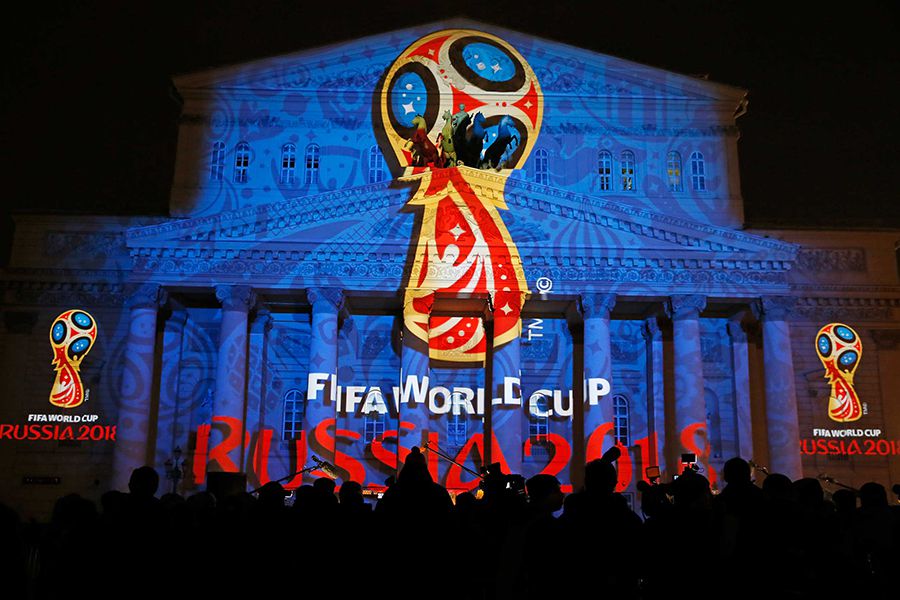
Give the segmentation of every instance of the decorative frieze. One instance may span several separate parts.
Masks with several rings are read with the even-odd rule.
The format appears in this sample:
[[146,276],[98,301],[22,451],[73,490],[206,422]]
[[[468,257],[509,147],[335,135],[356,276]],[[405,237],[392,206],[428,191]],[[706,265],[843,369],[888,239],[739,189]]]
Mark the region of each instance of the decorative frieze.
[[866,260],[866,251],[862,248],[805,248],[800,250],[797,256],[797,268],[804,271],[819,272],[863,272],[867,271]]
[[14,281],[0,282],[0,290],[3,290],[3,303],[9,305],[62,306],[63,305],[98,306],[124,306],[125,296],[124,285],[116,283],[81,282],[61,281]]
[[888,321],[893,319],[897,308],[900,308],[900,298],[831,297],[799,297],[795,311],[798,317],[812,321]]
[[127,249],[124,242],[124,235],[120,232],[53,231],[47,231],[44,236],[43,255],[49,257],[54,257],[62,255],[68,258],[108,258],[114,256],[127,254]]

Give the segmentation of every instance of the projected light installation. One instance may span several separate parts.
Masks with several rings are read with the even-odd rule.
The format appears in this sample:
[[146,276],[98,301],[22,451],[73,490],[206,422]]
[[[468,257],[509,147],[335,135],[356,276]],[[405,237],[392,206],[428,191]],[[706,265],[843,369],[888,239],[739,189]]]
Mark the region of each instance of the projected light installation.
[[828,414],[831,419],[838,422],[850,422],[858,420],[862,415],[862,406],[854,387],[853,378],[862,355],[862,345],[858,333],[847,325],[840,323],[831,323],[821,328],[816,337],[816,346],[819,357],[825,369],[825,377],[831,385],[828,408]]
[[49,336],[53,354],[53,366],[56,371],[56,376],[50,394],[49,400],[52,405],[63,408],[73,408],[83,404],[85,397],[84,388],[79,373],[80,365],[94,344],[97,332],[96,320],[88,312],[73,309],[65,311],[54,320]]
[[428,317],[435,293],[489,293],[495,309],[494,344],[499,346],[519,336],[521,329],[520,311],[528,288],[519,253],[497,210],[507,210],[502,192],[481,196],[472,184],[482,169],[505,175],[523,164],[533,146],[541,124],[543,102],[538,81],[523,57],[506,41],[479,31],[456,30],[431,33],[409,46],[388,70],[381,98],[381,116],[385,135],[406,179],[420,182],[409,204],[423,207],[423,216],[412,267],[405,291],[404,314],[412,333],[427,343],[433,359],[457,362],[483,361],[486,349],[485,333],[477,317]]

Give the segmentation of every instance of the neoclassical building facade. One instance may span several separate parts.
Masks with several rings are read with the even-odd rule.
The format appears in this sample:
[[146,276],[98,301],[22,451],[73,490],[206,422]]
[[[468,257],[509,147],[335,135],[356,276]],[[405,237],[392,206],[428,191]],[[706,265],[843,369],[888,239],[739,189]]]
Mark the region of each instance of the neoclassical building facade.
[[3,275],[3,373],[9,390],[0,410],[3,502],[37,515],[65,490],[90,495],[125,486],[132,468],[149,463],[161,473],[165,492],[203,490],[210,472],[241,473],[249,490],[281,477],[292,488],[323,473],[295,473],[321,459],[334,465],[338,478],[381,490],[414,445],[425,449],[433,477],[455,492],[474,488],[479,468],[497,462],[506,473],[551,473],[570,489],[580,485],[582,464],[617,445],[620,488],[633,501],[636,483],[659,467],[664,481],[679,473],[690,457],[717,488],[724,461],[735,455],[792,478],[823,476],[847,485],[900,483],[900,289],[896,231],[745,230],[737,158],[739,117],[747,110],[746,91],[473,22],[455,20],[176,78],[183,104],[169,217],[18,215],[11,264]]

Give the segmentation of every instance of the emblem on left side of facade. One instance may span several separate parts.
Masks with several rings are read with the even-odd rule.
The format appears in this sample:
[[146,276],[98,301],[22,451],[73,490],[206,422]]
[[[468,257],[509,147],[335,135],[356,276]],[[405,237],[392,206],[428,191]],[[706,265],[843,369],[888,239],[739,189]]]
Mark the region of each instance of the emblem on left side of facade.
[[97,333],[97,322],[88,312],[78,309],[70,309],[59,315],[52,324],[49,335],[53,356],[52,365],[57,373],[48,399],[52,405],[63,408],[74,408],[82,404],[85,398],[85,390],[79,373],[80,365],[94,344]]

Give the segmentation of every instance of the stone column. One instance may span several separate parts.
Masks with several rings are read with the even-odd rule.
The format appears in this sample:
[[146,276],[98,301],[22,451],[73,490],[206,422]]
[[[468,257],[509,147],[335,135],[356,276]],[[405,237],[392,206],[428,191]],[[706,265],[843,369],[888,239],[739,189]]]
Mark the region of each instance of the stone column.
[[155,461],[154,465],[161,477],[165,468],[164,463],[172,457],[176,445],[186,452],[187,446],[187,431],[188,423],[180,423],[178,418],[189,417],[179,399],[180,388],[179,383],[184,331],[188,315],[184,307],[173,307],[172,315],[165,321],[162,344],[160,380],[159,389],[159,407],[157,416]]
[[228,443],[227,450],[217,454],[222,458],[208,463],[207,471],[240,472],[244,471],[245,427],[248,324],[248,313],[255,303],[256,297],[250,286],[219,285],[215,289],[216,297],[222,305],[222,312],[216,370],[215,400],[209,446],[211,450],[223,443]]
[[[428,408],[427,389],[430,385],[429,345],[428,343],[430,328],[424,328],[415,316],[416,312],[411,306],[413,300],[409,300],[409,304],[404,307],[401,333],[402,337],[399,380],[400,396],[408,401],[399,403],[398,435],[403,436],[405,429],[399,426],[403,422],[411,423],[414,427],[408,439],[397,445],[406,447],[421,446],[426,441],[425,432],[430,428]],[[417,301],[417,305],[421,308],[425,307],[425,301],[430,314],[433,295]],[[426,394],[418,395],[418,390],[426,390]],[[423,321],[430,325],[430,318]],[[391,444],[386,448],[394,448]],[[417,396],[422,402],[416,401]]]
[[736,449],[737,455],[746,460],[754,459],[752,432],[752,426],[749,359],[747,334],[742,325],[741,320],[742,314],[728,321],[726,328],[731,341],[731,352],[733,376],[732,389],[735,415]]
[[167,300],[167,294],[160,285],[148,283],[140,286],[127,298],[126,305],[130,310],[129,319],[129,333],[126,343],[117,419],[116,440],[113,456],[110,488],[125,492],[133,469],[152,463],[154,446],[149,439],[157,321],[159,309]]
[[[896,390],[900,390],[900,329],[874,329],[870,330],[877,352],[877,361],[881,396],[879,400],[882,416],[881,423],[885,426],[881,438],[888,440],[900,440],[900,403],[896,399]],[[894,484],[900,483],[900,456],[895,455],[887,457],[889,477],[889,481],[884,483]],[[869,409],[874,408],[869,403]]]
[[767,438],[769,449],[769,471],[783,474],[794,480],[803,477],[799,441],[799,427],[789,322],[790,314],[796,300],[790,296],[762,297],[754,306],[754,312],[762,322],[764,377],[765,381]]
[[334,460],[334,444],[322,445],[315,440],[315,431],[322,421],[336,418],[336,390],[338,343],[338,325],[339,313],[343,305],[343,295],[341,290],[336,288],[309,288],[307,292],[307,297],[312,310],[311,315],[309,374],[305,411],[303,422],[303,432],[309,449],[308,456],[314,455],[333,464]]
[[663,480],[671,480],[671,473],[666,472],[666,433],[664,379],[663,346],[662,333],[658,324],[657,317],[653,316],[645,320],[641,330],[646,343],[646,371],[649,436],[649,451],[651,463],[645,466],[658,465],[664,475]]
[[[667,315],[673,320],[675,417],[675,431],[676,459],[683,453],[695,453],[699,462],[703,463],[704,472],[709,472],[708,457],[704,460],[702,454],[708,454],[709,446],[705,399],[703,368],[701,348],[699,314],[706,307],[706,297],[701,295],[678,295],[671,297],[666,306]],[[681,472],[681,465],[675,465],[677,472]]]
[[[584,322],[584,377],[585,381],[584,428],[587,454],[586,461],[598,458],[608,449],[615,444],[615,434],[613,426],[614,415],[611,392],[612,378],[610,327],[610,314],[616,303],[616,294],[582,294],[580,303]],[[609,389],[601,379],[609,383]],[[602,391],[608,392],[601,396]],[[599,440],[596,436],[603,436]]]
[[[522,474],[524,441],[527,436],[527,419],[522,399],[521,382],[521,301],[517,302],[504,302],[502,306],[494,306],[494,332],[503,331],[508,338],[512,331],[514,336],[504,342],[494,337],[493,345],[491,380],[491,426],[493,437],[507,463],[510,473]],[[499,462],[497,457],[491,456],[491,462]]]
[[[246,429],[252,440],[258,436],[265,423],[265,400],[268,387],[268,334],[272,327],[273,319],[268,310],[258,310],[256,316],[250,326],[250,334],[248,363],[249,367],[248,372],[246,424]],[[249,456],[247,469],[259,476],[261,467],[260,462],[261,458]],[[257,440],[257,446],[261,441]]]

